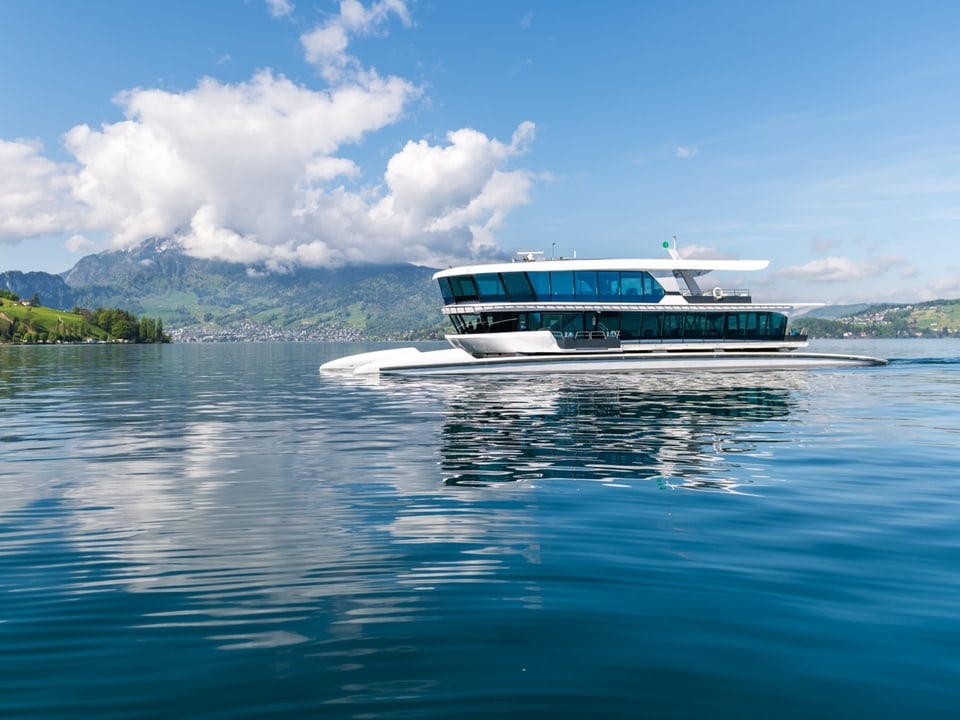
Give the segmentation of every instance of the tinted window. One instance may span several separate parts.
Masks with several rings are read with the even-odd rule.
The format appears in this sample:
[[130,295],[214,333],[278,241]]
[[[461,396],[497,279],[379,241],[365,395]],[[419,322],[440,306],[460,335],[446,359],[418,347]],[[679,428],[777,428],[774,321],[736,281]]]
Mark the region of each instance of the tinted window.
[[550,288],[550,273],[546,272],[529,272],[527,275],[535,295],[534,299],[540,301],[549,301],[551,297]]
[[704,334],[704,337],[709,338],[718,338],[722,336],[723,332],[724,318],[724,314],[718,313],[711,313],[706,315]]
[[575,336],[577,332],[584,330],[584,318],[582,313],[564,313],[562,316],[562,331],[565,336]]
[[618,312],[602,312],[600,315],[599,322],[601,326],[599,329],[607,332],[620,330],[620,318],[621,314]]
[[562,329],[562,315],[559,313],[542,313],[542,328],[556,332],[560,332]]
[[649,273],[642,271],[620,272],[620,283],[623,302],[644,302],[655,303],[660,301],[666,293],[661,286]]
[[502,277],[504,285],[511,301],[516,302],[531,301],[536,299],[528,279],[527,273],[523,272],[511,272],[509,273],[503,273]]
[[438,281],[444,304],[451,304],[454,302],[454,298],[452,290],[450,286],[449,278],[443,277],[438,279]]
[[685,318],[684,323],[684,332],[683,334],[685,339],[703,339],[704,314],[700,313],[688,313]]
[[782,339],[785,335],[787,320],[786,316],[778,313],[770,313],[767,331],[768,337],[775,339]]
[[661,336],[661,315],[658,313],[644,313],[642,320],[640,332],[640,338],[646,340],[659,340]]
[[684,318],[682,314],[676,313],[670,313],[662,315],[662,336],[664,340],[673,340],[682,339],[683,333]]
[[648,302],[659,302],[664,296],[666,294],[663,288],[650,273],[643,272],[643,280],[644,296]]
[[575,293],[576,299],[581,301],[594,302],[597,300],[597,273],[594,271],[574,271]]
[[746,313],[728,313],[726,319],[726,328],[725,337],[729,339],[735,339],[743,337],[743,331],[745,324],[745,317]]
[[551,299],[555,301],[570,301],[574,300],[574,277],[572,272],[551,272]]
[[477,289],[472,276],[455,276],[450,278],[450,285],[456,302],[474,301],[478,299]]
[[534,312],[529,313],[521,313],[519,321],[519,330],[539,330],[542,326],[542,321],[540,313]]
[[495,273],[487,273],[474,276],[479,293],[480,300],[484,302],[503,302],[507,300],[506,293],[500,280],[500,276]]
[[630,340],[641,338],[641,326],[642,314],[635,312],[624,312],[621,317],[620,338]]
[[601,271],[597,273],[598,297],[599,301],[617,302],[621,300],[620,291],[620,272]]

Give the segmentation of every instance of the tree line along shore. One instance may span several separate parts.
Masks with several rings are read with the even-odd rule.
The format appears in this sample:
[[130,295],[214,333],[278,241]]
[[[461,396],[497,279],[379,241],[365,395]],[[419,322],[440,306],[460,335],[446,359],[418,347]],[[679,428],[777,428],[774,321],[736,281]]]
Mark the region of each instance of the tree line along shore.
[[16,293],[0,289],[0,344],[51,344],[104,342],[127,343],[155,343],[170,342],[170,336],[164,333],[162,318],[138,317],[127,311],[119,308],[98,308],[94,310],[76,307],[69,312],[43,306],[36,293],[30,300],[21,299]]

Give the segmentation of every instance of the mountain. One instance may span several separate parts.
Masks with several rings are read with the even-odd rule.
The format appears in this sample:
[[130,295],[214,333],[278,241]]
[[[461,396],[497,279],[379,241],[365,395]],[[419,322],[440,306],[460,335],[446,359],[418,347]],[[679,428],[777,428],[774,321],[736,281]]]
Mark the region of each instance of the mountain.
[[0,273],[0,288],[16,293],[20,298],[29,299],[35,294],[40,295],[49,306],[61,308],[73,308],[73,289],[68,286],[60,276],[41,272],[8,271]]
[[103,252],[85,257],[61,276],[38,273],[0,273],[0,285],[28,299],[36,291],[45,305],[60,307],[119,307],[139,315],[162,318],[166,330],[189,330],[202,334],[244,326],[244,337],[254,340],[256,335],[294,339],[387,339],[439,337],[445,324],[439,309],[440,293],[432,279],[433,269],[406,264],[349,266],[337,269],[298,269],[289,273],[270,273],[253,270],[241,264],[190,257],[174,241],[152,237],[131,250]]

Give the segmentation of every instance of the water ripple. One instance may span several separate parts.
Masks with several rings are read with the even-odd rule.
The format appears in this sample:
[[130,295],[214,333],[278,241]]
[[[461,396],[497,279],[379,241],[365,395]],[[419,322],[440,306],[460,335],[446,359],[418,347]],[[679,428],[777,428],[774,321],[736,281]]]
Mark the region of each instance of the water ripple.
[[951,363],[923,359],[857,372],[518,378],[426,381],[321,377],[315,369],[336,346],[5,348],[0,357],[0,679],[0,711],[19,718],[306,717],[633,717],[639,707],[658,717],[951,716],[960,698],[955,689],[960,493],[953,469],[960,430],[960,383]]

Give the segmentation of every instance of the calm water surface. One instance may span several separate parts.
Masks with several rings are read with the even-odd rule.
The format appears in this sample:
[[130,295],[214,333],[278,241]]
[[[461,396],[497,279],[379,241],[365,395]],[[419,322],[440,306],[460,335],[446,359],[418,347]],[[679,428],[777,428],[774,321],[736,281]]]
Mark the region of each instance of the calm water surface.
[[332,344],[245,344],[130,347],[0,347],[0,718],[809,718],[956,718],[960,703],[960,341],[819,342],[814,348],[893,357],[889,367],[771,374],[553,376],[516,379],[357,380],[319,375],[320,362],[367,347]]

